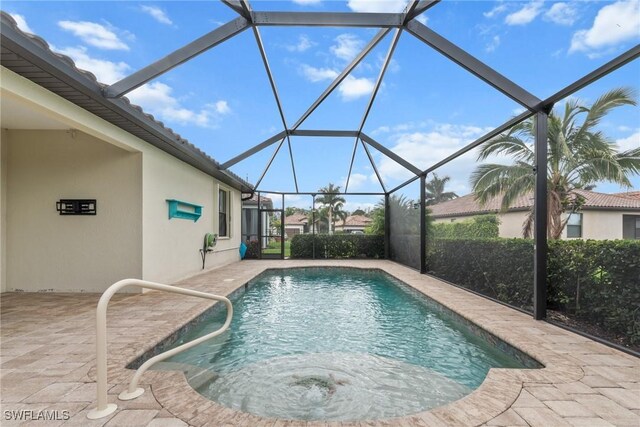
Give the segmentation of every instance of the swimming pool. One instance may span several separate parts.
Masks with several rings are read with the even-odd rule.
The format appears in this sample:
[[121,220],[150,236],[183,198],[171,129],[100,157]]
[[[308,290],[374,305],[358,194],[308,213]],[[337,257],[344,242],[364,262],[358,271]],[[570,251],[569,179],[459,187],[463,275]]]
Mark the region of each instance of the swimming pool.
[[[388,418],[416,413],[449,403],[468,394],[481,384],[490,368],[530,368],[541,367],[536,361],[466,321],[454,313],[382,271],[347,268],[314,268],[267,270],[231,296],[234,307],[234,318],[229,330],[221,336],[181,353],[158,365],[157,369],[182,369],[191,385],[201,394],[227,407],[265,417],[308,420],[355,420]],[[218,328],[224,321],[225,311],[215,308],[199,323],[175,342],[175,346]]]

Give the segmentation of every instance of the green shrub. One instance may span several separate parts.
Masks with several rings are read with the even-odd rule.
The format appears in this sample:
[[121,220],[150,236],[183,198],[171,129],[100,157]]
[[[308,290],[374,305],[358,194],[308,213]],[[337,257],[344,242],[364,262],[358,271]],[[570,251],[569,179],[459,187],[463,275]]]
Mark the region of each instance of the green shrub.
[[[607,339],[614,337],[623,344],[637,347],[640,343],[640,242],[620,240],[585,241],[581,240],[555,240],[549,242],[547,303],[549,309],[559,311],[581,323],[599,328],[608,334]],[[531,310],[533,289],[533,241],[524,239],[436,239],[429,243],[427,261],[430,274],[512,305]]]
[[433,224],[433,237],[437,239],[470,239],[493,238],[499,237],[499,218],[495,215],[480,215],[464,221],[448,223],[444,222]]
[[258,259],[260,255],[260,244],[258,240],[253,240],[255,241],[246,241],[245,243],[247,246],[247,251],[245,255],[245,259]]
[[624,341],[633,345],[640,345],[640,242],[627,240],[574,240],[572,241],[550,241],[548,263],[548,308],[563,312],[570,317],[598,326],[618,336]]
[[314,240],[315,242],[315,258],[384,258],[384,236],[379,235],[347,234],[336,234],[332,235],[322,234],[297,234],[291,240],[291,258],[312,258],[314,250]]
[[427,266],[430,273],[445,280],[513,305],[531,310],[533,291],[533,241],[523,239],[475,239],[435,239],[428,245]]

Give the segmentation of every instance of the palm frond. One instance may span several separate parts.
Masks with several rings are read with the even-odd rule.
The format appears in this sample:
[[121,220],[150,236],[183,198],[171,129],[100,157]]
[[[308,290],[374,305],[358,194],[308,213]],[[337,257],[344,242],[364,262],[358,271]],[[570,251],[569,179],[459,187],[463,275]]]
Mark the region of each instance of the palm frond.
[[518,196],[531,189],[526,186],[528,181],[520,178],[532,175],[532,171],[531,166],[522,162],[513,165],[491,164],[483,164],[478,166],[471,176],[471,185],[476,198],[482,205],[486,204],[491,198],[503,195],[509,190],[511,186],[515,187],[510,193],[510,200],[513,201]]

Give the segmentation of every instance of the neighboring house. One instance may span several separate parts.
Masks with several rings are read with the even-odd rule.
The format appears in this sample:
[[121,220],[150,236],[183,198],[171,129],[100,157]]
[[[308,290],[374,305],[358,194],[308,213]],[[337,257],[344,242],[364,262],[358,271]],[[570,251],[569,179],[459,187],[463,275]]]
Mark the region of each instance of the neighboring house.
[[[260,199],[260,208],[268,210],[273,209],[273,202],[271,198],[260,196],[254,193],[250,199],[244,200],[242,202],[242,223],[241,227],[242,241],[246,243],[258,240],[258,226],[259,228],[258,213],[259,208],[258,201]],[[270,225],[270,215],[263,215],[261,227],[262,231],[259,235],[263,236],[267,236]],[[263,247],[266,247],[267,243],[267,238],[263,237]]]
[[[203,266],[199,251],[206,233],[220,234],[215,249],[206,259],[206,269],[239,260],[241,193],[251,191],[251,186],[238,177],[221,171],[217,162],[125,99],[107,99],[93,74],[79,70],[70,58],[53,52],[41,38],[23,33],[9,15],[2,13],[0,96],[1,101],[0,178],[1,186],[0,209],[0,279],[1,291],[101,292],[118,280],[132,278],[169,283],[199,272]],[[62,199],[96,199],[95,215],[60,215],[56,206]],[[184,213],[171,218],[170,199],[193,204],[178,206]]]
[[[584,190],[576,190],[576,193],[584,197],[585,201],[579,213],[572,214],[563,233],[562,238],[605,239],[640,239],[640,192],[636,192],[617,194],[607,194]],[[484,214],[497,214],[500,220],[499,233],[500,237],[522,237],[522,229],[526,218],[533,204],[533,195],[523,196],[517,199],[509,210],[500,214],[501,198],[494,198],[482,207],[472,193],[452,200],[429,206],[434,222],[447,222],[462,221],[471,217]]]
[[288,239],[292,238],[295,234],[304,234],[309,232],[308,218],[307,214],[301,213],[295,213],[286,217],[285,218],[285,233]]
[[335,227],[335,232],[341,232],[353,234],[359,234],[364,233],[365,228],[371,224],[372,219],[366,216],[362,215],[350,215],[343,221],[336,222]]
[[640,191],[631,191],[629,192],[615,193],[612,195],[629,198],[636,200],[640,200]]

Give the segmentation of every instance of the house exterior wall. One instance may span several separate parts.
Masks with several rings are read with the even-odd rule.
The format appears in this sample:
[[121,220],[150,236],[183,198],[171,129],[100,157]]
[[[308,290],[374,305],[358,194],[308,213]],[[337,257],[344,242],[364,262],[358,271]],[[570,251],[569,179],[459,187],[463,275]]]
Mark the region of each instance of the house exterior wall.
[[[583,210],[582,239],[623,239],[623,215],[640,215],[640,211],[611,211],[605,210],[597,211]],[[566,238],[566,228],[563,232],[563,238]]]
[[[622,210],[594,210],[588,209],[582,211],[582,239],[607,240],[605,239],[623,239],[623,215],[640,215],[640,211]],[[499,230],[499,236],[506,238],[518,238],[522,237],[522,228],[528,212],[523,211],[521,212],[511,212],[497,215],[500,221]],[[453,221],[462,221],[470,219],[473,215],[469,216],[461,216],[435,219],[434,223],[449,223]],[[567,231],[565,226],[562,235],[562,239],[567,239]]]
[[499,214],[498,218],[500,222],[499,229],[499,236],[507,238],[523,238],[523,226],[529,213],[528,211],[523,211],[521,212],[508,212],[503,214]]
[[[51,130],[5,130],[3,145],[7,143],[7,249],[7,291],[101,291],[114,282],[127,277],[141,277],[142,251],[141,157],[139,153],[131,153],[77,131]],[[62,198],[95,198],[97,202],[97,216],[62,216],[56,210],[56,202]]]
[[285,225],[285,234],[286,234],[288,238],[290,238],[297,234],[304,234],[304,225]]
[[[5,68],[0,66],[0,95],[12,98],[76,131],[77,140],[73,148],[79,150],[70,157],[57,159],[56,164],[66,166],[68,171],[40,169],[31,159],[44,144],[22,148],[8,157],[2,155],[3,166],[0,172],[9,169],[8,202],[0,201],[0,209],[11,206],[11,214],[2,215],[7,218],[7,265],[0,265],[3,274],[7,273],[6,290],[22,289],[29,290],[52,289],[56,291],[102,291],[112,283],[123,278],[132,277],[168,283],[201,272],[202,264],[199,252],[206,232],[218,233],[218,186],[225,186],[212,177]],[[117,215],[128,210],[127,215],[106,228],[110,233],[96,237],[90,234],[77,233],[75,242],[62,232],[41,248],[33,249],[42,240],[39,226],[32,231],[24,216],[20,218],[19,207],[37,203],[37,213],[53,211],[55,218],[47,215],[47,228],[61,219],[49,202],[41,201],[43,188],[55,183],[55,172],[70,182],[64,188],[77,188],[78,197],[95,197],[98,201],[98,214],[94,220],[106,214],[106,205],[100,201],[112,195],[100,195],[97,190],[105,186],[127,204],[119,204]],[[207,256],[206,269],[239,260],[241,197],[239,190],[231,190],[230,217],[230,238],[218,240],[215,252]],[[204,205],[202,216],[196,223],[182,219],[169,219],[166,198]],[[124,260],[115,268],[102,268],[112,262],[104,256],[114,234],[134,249],[119,249]],[[120,159],[118,164],[127,163],[123,159],[136,159],[137,166],[135,178],[130,170],[117,172],[129,176],[127,180],[108,171],[110,163],[99,157],[105,152],[108,158]],[[59,249],[64,241],[82,247],[89,236],[95,244],[97,253],[75,255]],[[9,130],[3,132],[2,150],[4,155],[6,142],[14,134],[27,139],[23,131]],[[68,132],[57,130],[59,143],[71,149]],[[54,265],[51,253],[67,253],[66,261]],[[20,183],[24,191],[10,184],[17,179],[27,179],[30,186]],[[81,193],[83,181],[94,186],[85,189],[96,196]],[[79,166],[88,173],[81,180],[74,169]],[[63,271],[61,265],[71,266],[87,272]],[[55,158],[59,153],[51,147],[44,147]],[[133,233],[127,220],[139,224]],[[28,169],[13,165],[13,157]],[[79,219],[87,222],[89,218],[67,217],[62,220]],[[55,193],[56,198],[77,196]],[[36,138],[41,142],[50,140],[49,136]],[[118,234],[126,228],[130,230],[123,237]],[[90,282],[84,275],[94,272]],[[130,207],[135,200],[137,208]],[[99,280],[98,271],[103,273]]]
[[0,293],[7,291],[6,244],[6,200],[7,178],[7,169],[6,165],[7,161],[6,151],[8,134],[3,128],[0,132]]
[[[524,223],[528,213],[527,211],[518,211],[516,212],[509,212],[497,215],[500,222],[499,227],[499,236],[506,238],[522,238],[523,236],[522,231]],[[466,216],[439,218],[434,219],[434,223],[449,223],[469,220],[478,215],[470,215]]]
[[354,231],[359,231],[364,232],[366,226],[336,226],[335,231],[339,231],[347,233],[350,233]]
[[[206,233],[218,233],[218,188],[230,189],[208,175],[158,150],[144,150],[143,156],[143,277],[147,280],[165,282],[172,282],[199,272],[203,266],[199,251]],[[205,268],[210,268],[239,260],[241,195],[234,189],[231,193],[230,214],[230,224],[231,236],[227,238],[219,238],[214,252],[207,255]],[[202,215],[197,222],[176,218],[169,220],[168,215],[167,199],[174,199],[203,206]]]

